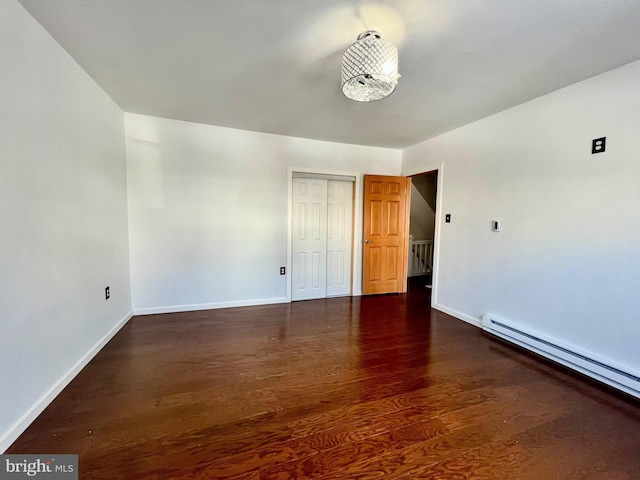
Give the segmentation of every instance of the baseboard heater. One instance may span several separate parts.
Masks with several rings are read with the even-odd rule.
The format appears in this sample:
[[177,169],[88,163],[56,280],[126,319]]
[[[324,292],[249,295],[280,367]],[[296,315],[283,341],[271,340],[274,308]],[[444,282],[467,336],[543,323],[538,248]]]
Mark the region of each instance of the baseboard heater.
[[640,399],[640,373],[630,371],[626,368],[577,349],[546,338],[536,333],[509,322],[494,317],[490,315],[483,315],[482,320],[482,326],[483,330],[494,335],[577,371],[636,397]]

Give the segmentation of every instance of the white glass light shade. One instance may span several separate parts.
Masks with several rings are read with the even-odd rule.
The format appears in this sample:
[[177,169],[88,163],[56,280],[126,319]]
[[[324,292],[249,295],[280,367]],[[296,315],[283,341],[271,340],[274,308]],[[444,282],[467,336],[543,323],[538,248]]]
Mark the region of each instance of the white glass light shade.
[[391,94],[396,88],[397,80],[400,76],[398,72],[398,52],[395,46],[382,38],[379,32],[371,30],[358,35],[358,40],[345,51],[342,62],[342,90],[345,96],[356,101],[367,102],[381,99]]

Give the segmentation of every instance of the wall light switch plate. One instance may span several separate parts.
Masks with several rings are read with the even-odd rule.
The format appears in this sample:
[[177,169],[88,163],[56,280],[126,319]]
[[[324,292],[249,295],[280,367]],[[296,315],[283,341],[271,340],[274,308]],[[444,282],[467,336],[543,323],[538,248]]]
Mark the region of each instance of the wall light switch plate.
[[500,232],[502,228],[502,224],[501,220],[492,220],[491,225],[492,227],[492,231],[496,232]]
[[451,223],[451,214],[445,214],[445,223]]

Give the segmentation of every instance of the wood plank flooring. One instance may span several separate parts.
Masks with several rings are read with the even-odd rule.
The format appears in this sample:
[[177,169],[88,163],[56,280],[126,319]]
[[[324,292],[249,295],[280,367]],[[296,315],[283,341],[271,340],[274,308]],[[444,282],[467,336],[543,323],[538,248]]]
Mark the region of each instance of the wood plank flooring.
[[407,295],[326,299],[279,305],[134,317],[11,447],[7,453],[79,453],[81,479],[232,479],[241,480],[292,479],[579,479],[616,480],[640,478],[640,403],[484,335],[479,329],[429,308],[428,290],[414,284]]

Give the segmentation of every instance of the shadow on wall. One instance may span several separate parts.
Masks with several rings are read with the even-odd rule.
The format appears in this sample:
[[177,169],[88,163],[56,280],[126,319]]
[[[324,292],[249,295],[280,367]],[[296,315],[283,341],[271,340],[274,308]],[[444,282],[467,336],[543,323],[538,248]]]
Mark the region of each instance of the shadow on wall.
[[410,219],[410,234],[417,240],[433,240],[435,227],[436,195],[438,171],[436,171],[412,176]]

